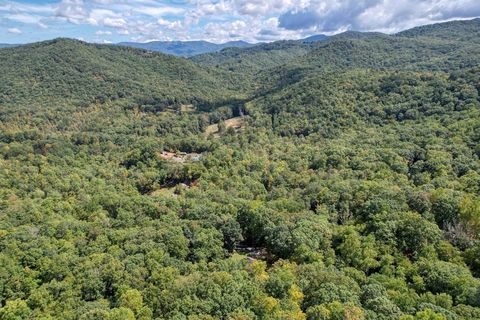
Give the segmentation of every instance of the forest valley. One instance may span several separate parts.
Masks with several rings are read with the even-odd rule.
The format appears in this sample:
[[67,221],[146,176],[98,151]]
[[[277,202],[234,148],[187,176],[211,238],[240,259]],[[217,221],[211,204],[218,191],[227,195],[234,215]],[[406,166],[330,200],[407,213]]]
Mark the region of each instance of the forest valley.
[[323,320],[480,320],[480,19],[423,26],[395,34],[347,32],[317,42],[281,41],[181,58],[139,49],[61,39],[0,49],[0,320],[43,319],[119,320],[123,319],[230,320],[278,319]]

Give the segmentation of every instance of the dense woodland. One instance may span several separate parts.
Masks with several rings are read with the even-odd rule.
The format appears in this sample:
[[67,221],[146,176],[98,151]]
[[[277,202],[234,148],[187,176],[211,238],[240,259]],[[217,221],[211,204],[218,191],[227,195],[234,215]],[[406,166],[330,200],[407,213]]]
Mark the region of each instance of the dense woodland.
[[[415,28],[395,35],[347,32],[319,42],[285,41],[245,48],[234,48],[185,59],[137,49],[92,44],[62,39],[0,50],[0,320],[43,319],[119,320],[123,319],[230,320],[278,319],[333,320],[480,320],[480,19]],[[240,126],[230,126],[226,120],[237,117]]]

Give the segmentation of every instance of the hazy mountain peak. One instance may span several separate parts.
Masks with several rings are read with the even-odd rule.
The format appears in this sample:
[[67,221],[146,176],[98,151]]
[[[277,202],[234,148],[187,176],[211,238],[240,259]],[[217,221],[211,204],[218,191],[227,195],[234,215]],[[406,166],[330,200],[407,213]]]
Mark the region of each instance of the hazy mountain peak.
[[307,43],[321,41],[327,40],[329,37],[327,35],[321,34],[317,34],[319,35],[313,35],[303,39],[303,42]]
[[228,47],[247,47],[253,45],[244,41],[231,41],[226,43],[218,44],[200,40],[194,41],[156,41],[144,43],[128,42],[119,43],[118,45],[140,48],[153,51],[180,56],[189,57],[200,54],[213,52],[217,52]]

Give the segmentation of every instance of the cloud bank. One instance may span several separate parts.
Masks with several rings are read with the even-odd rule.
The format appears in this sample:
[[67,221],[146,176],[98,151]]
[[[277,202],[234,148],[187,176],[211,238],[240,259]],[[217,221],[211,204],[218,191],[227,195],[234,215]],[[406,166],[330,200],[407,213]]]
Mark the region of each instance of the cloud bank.
[[25,2],[0,0],[0,28],[4,29],[7,41],[14,35],[22,42],[22,37],[39,38],[46,38],[58,36],[71,36],[97,42],[113,41],[184,40],[197,40],[202,39],[217,42],[223,42],[232,40],[265,41],[289,38],[293,39],[320,33],[330,34],[348,30],[367,31],[378,31],[392,33],[419,25],[458,19],[466,19],[480,16],[480,0],[281,0],[127,0],[65,0],[54,2],[48,1],[32,0]]

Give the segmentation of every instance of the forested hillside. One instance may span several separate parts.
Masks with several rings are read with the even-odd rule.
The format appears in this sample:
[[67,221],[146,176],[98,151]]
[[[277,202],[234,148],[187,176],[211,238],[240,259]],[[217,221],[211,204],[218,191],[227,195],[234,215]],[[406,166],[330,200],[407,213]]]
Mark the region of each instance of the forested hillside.
[[394,35],[348,32],[320,42],[284,41],[240,49],[234,48],[186,59],[136,49],[92,44],[63,39],[0,50],[0,319],[196,319],[421,320],[480,320],[480,24],[478,19],[417,28]]
[[305,43],[301,41],[279,41],[277,42],[261,44],[253,47],[244,49],[238,48],[227,48],[217,53],[200,54],[191,58],[194,61],[200,64],[212,67],[220,68],[235,72],[250,74],[281,65],[284,65],[306,54],[316,43]]
[[[245,49],[234,48],[215,53],[195,56],[191,59],[198,63],[227,70],[247,73],[278,67],[282,70],[296,68],[305,68],[312,72],[311,68],[321,68],[335,70],[354,67],[403,69],[449,70],[476,66],[479,53],[479,42],[480,18],[468,21],[460,21],[415,28],[393,35],[388,35],[380,33],[365,33],[348,31],[328,38],[324,41],[309,42],[299,41],[283,41],[268,43]],[[268,75],[276,75],[275,71],[269,70]]]

